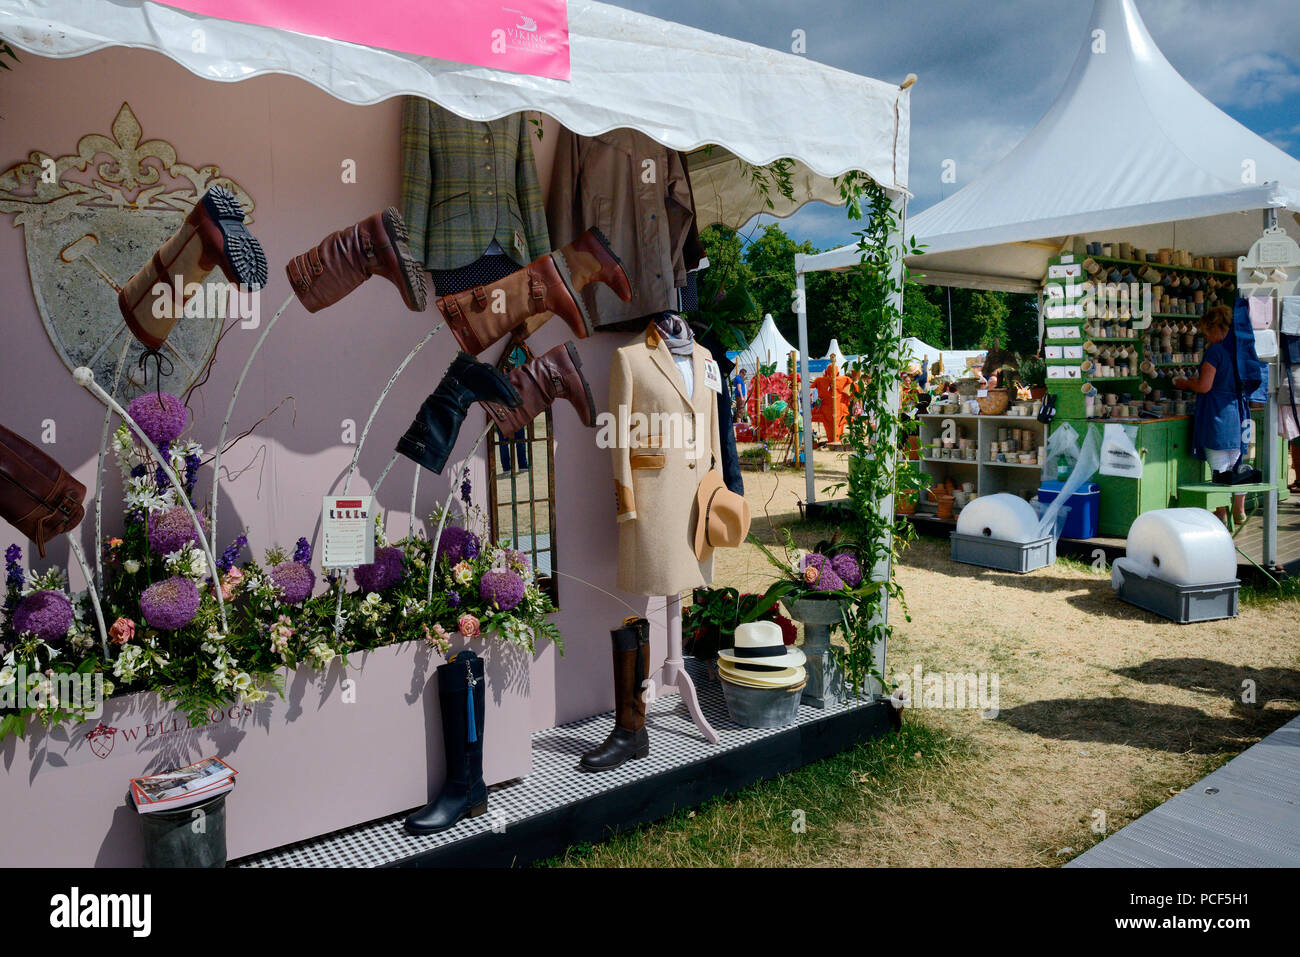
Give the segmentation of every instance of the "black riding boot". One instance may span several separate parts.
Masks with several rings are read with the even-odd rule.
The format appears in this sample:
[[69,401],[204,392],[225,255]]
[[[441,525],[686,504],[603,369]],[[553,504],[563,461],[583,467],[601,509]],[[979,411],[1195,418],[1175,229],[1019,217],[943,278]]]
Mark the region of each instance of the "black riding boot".
[[595,772],[616,769],[630,759],[646,757],[649,753],[648,735],[645,725],[645,709],[644,687],[649,671],[649,622],[643,618],[626,619],[623,627],[611,631],[615,685],[615,727],[601,746],[582,755],[579,765],[586,770]]
[[440,474],[456,441],[467,411],[476,400],[500,403],[510,408],[517,408],[522,400],[518,392],[505,375],[492,366],[478,361],[461,351],[456,357],[435,391],[424,400],[415,419],[397,444],[396,451],[436,474]]
[[431,834],[447,829],[466,816],[473,817],[486,813],[488,797],[483,777],[483,727],[485,715],[484,661],[471,651],[462,651],[437,669],[439,697],[446,761],[446,776],[443,790],[437,799],[405,820],[407,830],[416,834]]

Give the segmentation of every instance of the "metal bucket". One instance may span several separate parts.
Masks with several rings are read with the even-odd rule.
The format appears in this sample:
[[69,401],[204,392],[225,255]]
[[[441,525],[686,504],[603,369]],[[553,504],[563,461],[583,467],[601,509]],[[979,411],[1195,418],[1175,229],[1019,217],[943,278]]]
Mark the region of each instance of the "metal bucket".
[[227,795],[223,793],[205,802],[170,811],[160,811],[139,815],[143,832],[145,866],[152,868],[225,868],[227,855],[225,802]]
[[764,689],[747,687],[734,684],[723,678],[720,682],[732,720],[741,727],[756,728],[788,727],[795,724],[797,711],[805,683],[787,688]]

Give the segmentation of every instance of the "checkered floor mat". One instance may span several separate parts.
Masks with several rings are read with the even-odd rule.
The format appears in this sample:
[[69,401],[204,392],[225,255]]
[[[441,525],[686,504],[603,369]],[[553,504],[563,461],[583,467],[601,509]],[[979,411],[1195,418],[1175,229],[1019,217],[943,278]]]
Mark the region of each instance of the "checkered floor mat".
[[[677,693],[657,697],[646,709],[651,749],[650,757],[629,762],[615,770],[594,775],[578,769],[578,756],[602,742],[613,725],[612,711],[533,734],[532,772],[526,777],[491,787],[488,813],[434,835],[412,836],[403,829],[403,813],[233,861],[235,867],[377,867],[400,862],[495,828],[501,830],[526,819],[657,774],[713,758],[722,750],[735,749],[776,734],[791,733],[790,728],[766,729],[742,728],[730,720],[720,685],[703,677],[703,665],[688,658],[687,665],[695,682],[702,712],[721,738],[718,745],[710,745],[697,730]],[[863,699],[823,710],[800,705],[796,722],[801,725],[819,721],[839,712],[867,706],[870,701]]]

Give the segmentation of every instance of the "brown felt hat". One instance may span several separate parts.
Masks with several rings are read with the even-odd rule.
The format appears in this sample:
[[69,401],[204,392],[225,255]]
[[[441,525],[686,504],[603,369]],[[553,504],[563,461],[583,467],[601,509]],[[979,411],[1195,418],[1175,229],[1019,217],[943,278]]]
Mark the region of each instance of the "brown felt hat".
[[716,547],[737,547],[746,539],[751,521],[749,505],[744,498],[726,488],[720,471],[713,469],[705,474],[697,491],[698,514],[694,540],[694,551],[699,562],[709,559]]

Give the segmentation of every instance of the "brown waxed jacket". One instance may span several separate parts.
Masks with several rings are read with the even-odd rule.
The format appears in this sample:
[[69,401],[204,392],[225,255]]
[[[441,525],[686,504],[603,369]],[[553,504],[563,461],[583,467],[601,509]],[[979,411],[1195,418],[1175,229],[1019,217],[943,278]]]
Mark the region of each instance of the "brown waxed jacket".
[[546,209],[552,247],[559,248],[593,226],[603,232],[627,273],[634,293],[631,302],[621,302],[605,284],[592,283],[582,291],[597,327],[605,327],[678,308],[676,289],[687,284],[687,272],[697,267],[702,254],[695,222],[695,209],[683,153],[666,148],[635,129],[618,129],[593,137],[580,136],[561,127]]

